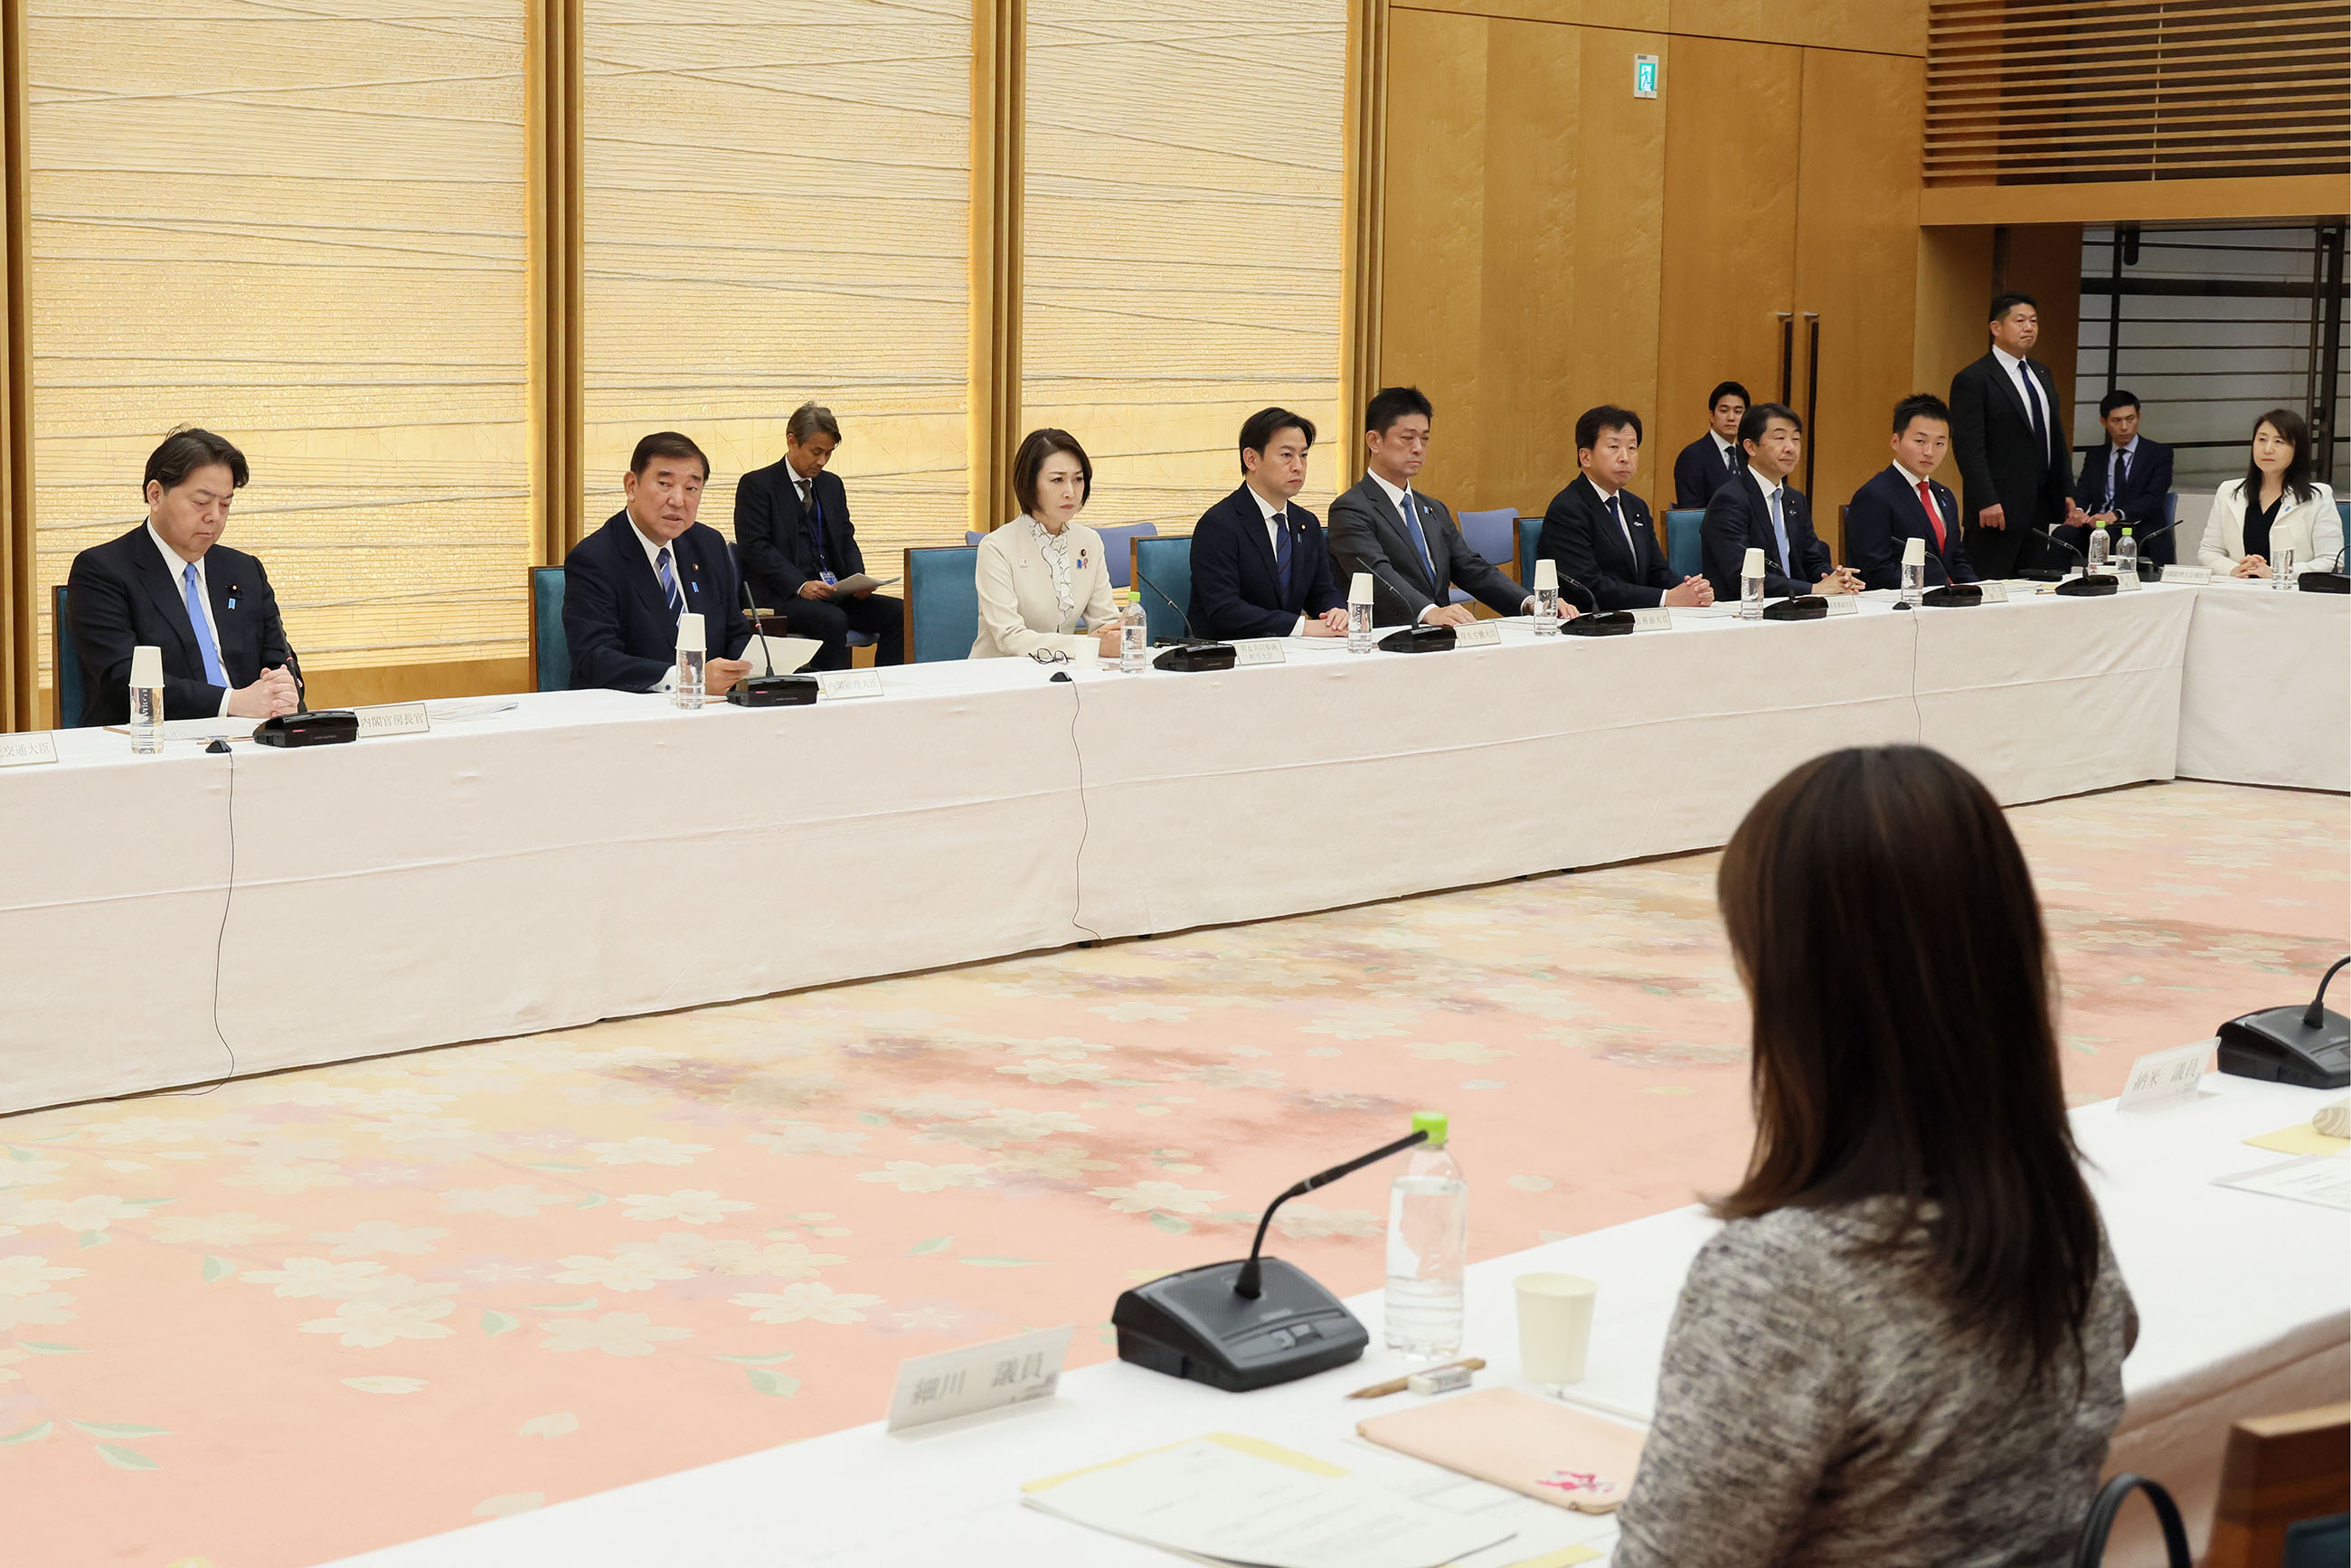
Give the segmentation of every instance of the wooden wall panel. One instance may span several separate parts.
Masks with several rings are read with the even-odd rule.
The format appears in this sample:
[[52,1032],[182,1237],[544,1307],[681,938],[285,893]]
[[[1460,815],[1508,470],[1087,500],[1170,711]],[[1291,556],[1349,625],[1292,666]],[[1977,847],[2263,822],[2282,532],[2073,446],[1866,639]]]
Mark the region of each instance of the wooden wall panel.
[[1927,54],[1928,0],[1671,0],[1668,29],[1676,35],[1696,35],[1917,57]]
[[1670,0],[1413,0],[1418,9],[1506,19],[1518,19],[1568,26],[1593,26],[1666,31]]
[[[1991,292],[1992,232],[1989,226],[1920,229],[1917,237],[1911,386],[1947,398],[1953,375],[1986,350],[1985,318]],[[1948,458],[1936,476],[1956,491],[1961,486],[1956,460]]]
[[[1884,127],[1917,125],[1923,111],[1924,68],[1918,60],[1809,48],[1803,54],[1803,108],[1798,218],[1797,308],[1821,314],[1818,410],[1810,432],[1815,516],[1833,526],[1836,509],[1889,455],[1886,442],[1892,405],[1912,388],[1916,299],[1919,162],[1915,142],[1884,134]],[[1800,341],[1798,405],[1804,394]]]
[[1661,316],[1657,338],[1656,402],[1641,408],[1649,427],[1641,490],[1659,511],[1670,502],[1672,456],[1705,428],[1707,392],[1722,379],[1738,379],[1760,400],[1776,395],[1782,344],[1776,311],[1793,308],[1802,51],[1789,47],[1679,37],[1673,41],[1665,161]]

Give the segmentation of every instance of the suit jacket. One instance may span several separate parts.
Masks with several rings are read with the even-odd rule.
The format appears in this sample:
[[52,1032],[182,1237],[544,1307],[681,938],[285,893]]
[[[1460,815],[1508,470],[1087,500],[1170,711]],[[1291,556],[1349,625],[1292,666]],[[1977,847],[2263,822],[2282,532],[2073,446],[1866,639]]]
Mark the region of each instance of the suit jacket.
[[1025,517],[1017,517],[989,532],[978,546],[975,570],[978,631],[970,658],[1021,656],[1050,648],[1078,654],[1098,648],[1096,633],[1114,620],[1117,612],[1103,540],[1093,529],[1073,520],[1065,527],[1070,553],[1069,577],[1072,605],[1067,616],[1061,613],[1043,545]]
[[1193,634],[1209,638],[1277,637],[1291,635],[1301,616],[1314,617],[1345,603],[1345,597],[1336,589],[1322,528],[1314,516],[1293,499],[1284,509],[1285,526],[1292,539],[1292,580],[1288,593],[1281,591],[1275,554],[1258,500],[1245,484],[1204,514],[1192,535],[1189,622]]
[[1719,453],[1710,434],[1703,434],[1677,455],[1674,471],[1676,509],[1699,509],[1707,506],[1713,495],[1734,473],[1727,453]]
[[[183,584],[168,572],[144,521],[116,539],[80,551],[69,570],[68,601],[69,632],[86,674],[86,700],[76,722],[88,727],[129,721],[128,683],[134,646],[153,644],[162,652],[166,718],[209,718],[219,714],[228,690],[206,681],[202,650],[186,609]],[[208,617],[218,636],[222,666],[231,688],[250,685],[267,668],[285,666],[302,685],[298,661],[287,640],[273,590],[257,558],[216,543],[206,552],[204,570]]]
[[[734,535],[743,573],[752,584],[763,608],[781,608],[795,600],[802,584],[821,575],[815,541],[787,462],[782,460],[745,475],[737,486],[735,506]],[[826,557],[837,580],[866,570],[855,536],[842,481],[828,469],[818,474],[810,487],[824,528]]]
[[[572,548],[567,556],[563,620],[571,662],[573,689],[605,688],[643,693],[657,687],[675,666],[676,622],[625,508]],[[716,529],[698,522],[671,542],[672,559],[686,612],[703,614],[708,655],[738,659],[749,637],[737,571],[726,540]]]
[[1540,536],[1538,554],[1557,563],[1562,594],[1574,592],[1565,579],[1575,578],[1590,591],[1601,611],[1658,606],[1665,591],[1678,583],[1667,565],[1645,502],[1626,490],[1618,492],[1632,545],[1606,510],[1604,500],[1588,476],[1580,476],[1550,502]]
[[[2272,523],[2269,558],[2273,563],[2278,550],[2291,547],[2295,553],[2297,577],[2306,570],[2340,570],[2345,540],[2341,518],[2331,486],[2314,482],[2311,499],[2296,503],[2287,492]],[[2218,486],[2199,548],[2199,561],[2220,576],[2230,573],[2244,554],[2245,480],[2240,478]]]
[[1949,399],[1953,448],[1963,477],[1964,518],[1970,528],[1981,509],[1998,504],[2007,512],[2007,528],[2035,533],[2063,523],[2073,487],[2070,452],[2054,382],[2047,367],[2033,360],[2024,361],[2043,394],[2048,422],[2048,441],[2037,444],[2022,393],[1997,359],[1989,352],[1954,375]]
[[1374,578],[1375,621],[1385,625],[1414,623],[1431,604],[1449,602],[1449,590],[1457,585],[1503,615],[1521,614],[1529,591],[1471,550],[1444,504],[1413,491],[1436,576],[1433,580],[1401,513],[1373,476],[1368,476],[1333,501],[1329,524],[1329,547],[1335,576],[1369,571]]
[[1845,546],[1849,564],[1862,575],[1866,589],[1900,589],[1900,564],[1907,540],[1915,537],[1926,541],[1925,583],[1929,587],[1980,580],[1967,558],[1956,497],[1949,488],[1930,479],[1928,486],[1944,522],[1944,543],[1938,549],[1932,527],[1915,488],[1890,465],[1872,476],[1854,496],[1845,516]]
[[1783,489],[1782,508],[1794,577],[1782,570],[1769,510],[1750,475],[1743,475],[1738,484],[1726,484],[1708,504],[1700,529],[1705,572],[1719,599],[1738,602],[1744,553],[1750,547],[1764,549],[1766,596],[1775,598],[1810,594],[1834,566],[1829,553],[1812,528],[1806,498],[1791,487]]
[[[2166,495],[2170,491],[2173,478],[2173,448],[2140,436],[2127,470],[2115,498],[2114,508],[2125,521],[2144,527],[2161,526]],[[2105,509],[2107,474],[2116,449],[2110,441],[2085,460],[2074,497],[2085,511],[2094,514]]]

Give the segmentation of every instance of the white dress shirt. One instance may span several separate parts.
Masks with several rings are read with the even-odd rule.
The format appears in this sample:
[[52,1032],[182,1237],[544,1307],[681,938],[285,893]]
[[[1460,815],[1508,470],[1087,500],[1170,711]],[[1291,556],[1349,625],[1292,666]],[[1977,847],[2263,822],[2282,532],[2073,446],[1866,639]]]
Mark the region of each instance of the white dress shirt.
[[[1607,486],[1591,474],[1584,476],[1601,497],[1603,507],[1618,523],[1623,538],[1637,565],[1638,554],[1630,531],[1629,523],[1624,516],[1621,502],[1612,510],[1608,504],[1621,493],[1617,490]],[[1718,446],[1721,444],[1717,436]]]
[[1732,451],[1732,444],[1715,430],[1709,427],[1707,433],[1718,453],[1718,456],[1729,466]]
[[[2122,480],[2127,477],[2127,465],[2136,457],[2136,449],[2141,438],[2136,431],[2130,440],[2118,447],[2113,447],[2108,455],[2106,467],[2107,506],[2111,507],[2116,494]],[[2117,453],[2124,466],[2124,472],[2118,475],[2116,471]]]
[[[2028,410],[2038,408],[2040,422],[2045,434],[2044,447],[2053,443],[2055,428],[2051,406],[2043,390],[2026,366],[2025,361],[1995,346],[1992,351],[1997,361],[2024,400]],[[2045,465],[2049,453],[2044,450],[2043,456]],[[2032,423],[2032,414],[2028,413],[2028,423]]]
[[[1286,516],[1286,507],[1278,508],[1252,486],[1245,486],[1257,504],[1264,519],[1270,545],[1278,563],[1280,554],[1280,536],[1281,524],[1279,520]],[[1290,635],[1301,636],[1305,634],[1307,618],[1301,614]],[[1293,570],[1297,564],[1293,558]]]
[[[197,589],[204,612],[204,633],[209,641],[214,659],[224,669],[224,680],[227,680],[209,586],[204,557],[199,557],[193,564],[197,578]],[[175,594],[185,602],[185,570],[190,564],[162,538],[151,519],[147,525],[147,531],[159,551]],[[216,716],[228,717],[228,706],[232,688],[225,687]]]
[[[662,550],[669,550],[672,580],[676,584],[681,602],[684,601],[685,587],[684,575],[679,567],[677,554],[673,545],[664,545],[645,534],[632,513],[627,513],[630,527],[639,540],[658,586],[661,571],[658,557]],[[674,664],[661,681],[645,690],[653,693],[669,693],[675,690],[676,672]],[[708,628],[705,623],[705,649],[707,645]]]

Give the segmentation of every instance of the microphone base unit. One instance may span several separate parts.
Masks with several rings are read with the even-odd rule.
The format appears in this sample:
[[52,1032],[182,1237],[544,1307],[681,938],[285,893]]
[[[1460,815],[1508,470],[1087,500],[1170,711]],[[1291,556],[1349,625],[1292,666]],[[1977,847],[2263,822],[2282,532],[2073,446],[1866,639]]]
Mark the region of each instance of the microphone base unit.
[[2053,591],[2056,595],[2066,597],[2094,597],[2111,596],[2119,592],[2119,581],[2115,576],[2102,574],[2070,577],[2059,581]]
[[1370,1343],[1364,1327],[1333,1295],[1299,1269],[1274,1257],[1260,1257],[1260,1293],[1253,1299],[1238,1295],[1234,1286],[1246,1260],[1238,1260],[1191,1269],[1137,1286],[1120,1295],[1113,1312],[1119,1358],[1144,1368],[1232,1392],[1244,1392],[1286,1383],[1353,1362]]
[[2342,595],[2351,592],[2351,577],[2337,571],[2315,571],[2304,573],[2299,577],[2298,588],[2300,591]]
[[2351,1024],[2344,1014],[2324,1009],[2320,1025],[2314,1029],[2305,1023],[2307,1004],[2295,1004],[2251,1013],[2223,1023],[2219,1030],[2219,1069],[2226,1074],[2323,1090],[2341,1090],[2351,1086]]
[[255,731],[252,738],[260,745],[287,748],[350,743],[357,739],[360,727],[357,714],[350,710],[324,710],[277,716],[263,721]]
[[1380,640],[1377,647],[1384,652],[1407,653],[1423,653],[1455,650],[1457,639],[1453,627],[1443,625],[1416,624],[1390,633]]
[[1801,595],[1766,604],[1762,613],[1762,620],[1781,622],[1815,621],[1825,619],[1828,613],[1827,599],[1820,595]]
[[1958,607],[1979,606],[1983,602],[1982,588],[1977,583],[1949,583],[1926,591],[1920,601],[1925,607]]
[[2068,573],[2065,570],[2042,567],[2030,567],[2017,570],[2011,574],[2019,580],[2040,582],[2061,582],[2067,579]]
[[1629,634],[1636,629],[1635,618],[1630,611],[1590,612],[1562,622],[1558,629],[1562,635],[1600,637]]
[[747,678],[737,682],[727,693],[725,700],[735,706],[755,708],[811,705],[817,701],[820,692],[820,683],[812,676],[792,674],[788,675]]
[[1186,639],[1159,653],[1152,662],[1154,669],[1183,673],[1194,673],[1229,670],[1235,666],[1238,650],[1229,643]]

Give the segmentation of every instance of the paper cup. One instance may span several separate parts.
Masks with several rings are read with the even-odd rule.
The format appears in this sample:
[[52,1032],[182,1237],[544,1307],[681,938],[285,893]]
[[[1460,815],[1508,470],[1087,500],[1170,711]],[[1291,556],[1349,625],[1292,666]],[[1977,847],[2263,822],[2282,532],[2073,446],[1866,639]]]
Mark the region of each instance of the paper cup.
[[1543,1272],[1520,1275],[1515,1280],[1521,1376],[1540,1385],[1554,1389],[1580,1381],[1585,1373],[1597,1285],[1592,1280],[1569,1274]]
[[1372,573],[1360,571],[1353,574],[1349,594],[1350,604],[1373,602],[1374,599],[1374,579]]
[[679,652],[705,652],[706,648],[704,618],[699,612],[686,612],[680,615],[677,627],[676,647]]
[[164,685],[160,646],[137,644],[134,648],[128,685],[133,688],[156,688]]
[[1538,591],[1557,591],[1557,563],[1549,558],[1537,559],[1535,564],[1533,588]]
[[1745,551],[1741,569],[1742,576],[1760,577],[1765,574],[1764,551],[1760,548],[1751,548]]
[[1925,539],[1921,537],[1911,537],[1906,540],[1902,562],[1905,566],[1922,566],[1925,561]]

